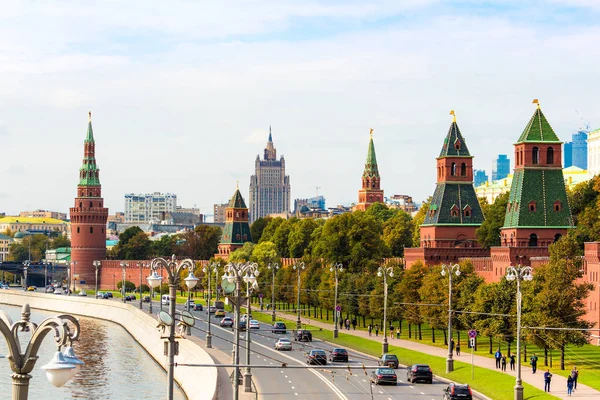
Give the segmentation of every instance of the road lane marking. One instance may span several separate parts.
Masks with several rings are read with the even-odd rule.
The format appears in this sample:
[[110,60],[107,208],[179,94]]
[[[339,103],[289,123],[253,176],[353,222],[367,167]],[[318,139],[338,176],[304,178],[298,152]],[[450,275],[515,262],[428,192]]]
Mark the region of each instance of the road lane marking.
[[412,390],[414,387],[415,386],[409,385],[409,386]]
[[378,392],[381,394],[383,394],[383,392],[381,391]]
[[420,392],[421,396],[422,395],[426,394],[424,392]]

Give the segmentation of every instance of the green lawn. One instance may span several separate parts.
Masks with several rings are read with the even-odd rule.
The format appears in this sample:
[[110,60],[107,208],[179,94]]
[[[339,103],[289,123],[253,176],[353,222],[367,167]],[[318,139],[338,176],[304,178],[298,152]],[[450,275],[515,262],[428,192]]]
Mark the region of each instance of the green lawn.
[[[535,352],[539,359],[539,369],[549,368],[553,374],[568,376],[574,364],[580,371],[579,382],[600,391],[600,346],[586,345],[581,347],[571,346],[565,349],[565,370],[560,370],[560,351],[549,351],[548,367],[544,366],[543,350],[531,344],[527,344],[527,353],[528,357]],[[439,347],[446,348],[443,331],[439,330],[435,331],[436,343],[432,339],[432,333],[427,324],[421,324],[422,340],[418,340],[413,325],[411,337],[408,337],[408,325],[405,320],[402,325],[402,339]],[[493,354],[489,354],[489,339],[480,337],[475,355],[492,358]],[[503,353],[507,352],[508,343],[493,339],[493,352],[499,347]],[[302,316],[302,321],[310,320],[333,324],[331,312],[329,320],[311,317],[307,314]],[[460,334],[462,350],[467,351],[467,332],[463,331]],[[511,352],[516,352],[516,344],[514,341],[511,346]],[[291,309],[288,313],[289,318],[296,319]],[[375,324],[380,323],[380,319],[372,319]],[[367,325],[371,323],[371,318],[365,320]],[[357,329],[366,330],[363,326],[357,326]],[[398,327],[398,321],[393,321],[394,326]],[[362,319],[357,322],[362,325]],[[553,367],[549,366],[551,361]],[[345,319],[345,315],[341,316]]]
[[[391,345],[388,351],[397,355],[401,364],[410,365],[417,363],[424,363],[429,364],[436,375],[451,379],[456,382],[467,383],[474,389],[496,400],[512,400],[514,396],[514,389],[515,379],[508,375],[481,367],[475,367],[475,379],[471,380],[471,364],[455,361],[455,370],[450,374],[445,373],[446,358],[433,356]],[[336,344],[377,357],[381,356],[381,343],[340,332]],[[526,399],[556,399],[556,397],[549,395],[538,389],[528,384],[524,384]],[[307,324],[306,329],[311,329],[314,337],[334,343],[332,331],[318,328]],[[254,319],[267,323],[271,323],[271,313],[257,312],[252,315]],[[285,322],[290,327],[294,325],[293,321],[277,317],[277,321]]]

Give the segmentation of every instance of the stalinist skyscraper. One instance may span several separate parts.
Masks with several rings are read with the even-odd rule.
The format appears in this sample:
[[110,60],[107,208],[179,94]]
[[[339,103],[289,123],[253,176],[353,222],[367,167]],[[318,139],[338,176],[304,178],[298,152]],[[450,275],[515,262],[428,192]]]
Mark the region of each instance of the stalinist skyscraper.
[[263,161],[258,154],[255,161],[255,175],[252,175],[250,179],[249,210],[250,214],[250,224],[257,219],[275,213],[290,212],[290,177],[285,175],[285,161],[282,155],[278,161],[272,139],[271,130],[269,128],[269,135],[267,145],[264,151],[264,157]]

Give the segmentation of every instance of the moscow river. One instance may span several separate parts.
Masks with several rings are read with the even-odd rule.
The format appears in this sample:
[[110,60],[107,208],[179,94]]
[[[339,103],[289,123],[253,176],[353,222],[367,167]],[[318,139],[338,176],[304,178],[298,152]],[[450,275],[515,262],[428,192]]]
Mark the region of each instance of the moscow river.
[[[56,349],[51,332],[46,336],[38,354],[39,358],[31,374],[29,389],[29,399],[42,400],[82,399],[98,400],[113,399],[125,400],[130,399],[163,399],[167,397],[167,374],[134,339],[126,330],[119,325],[104,321],[82,317],[78,317],[81,327],[81,335],[79,341],[74,344],[75,353],[85,364],[77,375],[63,387],[57,388],[51,385],[40,367],[50,361]],[[0,393],[4,393],[0,398],[9,399],[12,388],[11,371],[7,358],[0,358]],[[32,309],[30,320],[39,324],[42,320],[60,314]],[[0,309],[10,316],[13,322],[20,319],[21,307],[0,305]],[[0,355],[8,356],[8,350],[3,335],[0,339]],[[29,334],[20,331],[22,349],[26,349]],[[176,385],[175,399],[182,400],[186,398]],[[159,331],[147,333],[159,335]]]

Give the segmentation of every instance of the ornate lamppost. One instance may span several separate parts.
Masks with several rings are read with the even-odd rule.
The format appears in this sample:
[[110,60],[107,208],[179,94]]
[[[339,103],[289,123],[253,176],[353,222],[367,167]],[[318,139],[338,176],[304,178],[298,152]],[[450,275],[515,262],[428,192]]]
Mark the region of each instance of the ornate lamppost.
[[[77,291],[76,290],[76,270],[75,270],[77,263],[77,261],[72,261],[71,264],[73,271],[71,277],[72,282],[73,286],[73,292]],[[69,283],[69,296],[71,292],[70,287],[71,287]]]
[[382,355],[388,352],[388,344],[386,331],[387,327],[387,303],[388,291],[387,276],[393,277],[393,267],[389,266],[381,266],[378,268],[377,277],[383,277],[384,289],[384,307],[383,330]]
[[330,267],[330,271],[334,273],[335,284],[334,307],[334,322],[333,337],[338,339],[338,313],[341,312],[337,310],[338,286],[338,271],[343,273],[343,266],[340,262],[336,264],[334,264]]
[[140,298],[139,303],[139,309],[143,309],[143,306],[142,301],[143,303],[142,294],[142,284],[143,280],[142,275],[142,268],[145,264],[142,262],[138,262],[139,270],[139,283],[138,290]]
[[[30,305],[26,304],[22,306],[21,319],[13,323],[9,316],[0,310],[0,330],[6,341],[9,353],[8,359],[12,372],[12,400],[27,400],[28,396],[29,382],[31,378],[30,373],[33,369],[38,359],[38,351],[44,339],[48,333],[53,333],[58,349],[51,361],[41,368],[45,370],[48,380],[56,387],[61,387],[67,382],[78,372],[83,362],[76,357],[71,343],[79,338],[80,328],[78,321],[71,315],[63,314],[46,319],[38,325],[30,320]],[[19,337],[19,332],[26,332],[30,339],[24,351],[21,347],[21,341]],[[64,352],[60,351],[64,346]]]
[[[190,293],[191,289],[195,287],[199,281],[199,279],[194,275],[193,270],[194,269],[188,269],[189,272],[187,278],[183,279],[186,286],[188,290],[187,303],[186,307],[186,311],[190,312]],[[191,326],[187,324],[187,334],[191,334]]]
[[121,288],[122,300],[125,304],[125,293],[126,273],[126,268],[130,265],[126,262],[121,262],[120,265],[122,268],[122,286]]
[[93,265],[95,268],[95,290],[94,297],[97,298],[98,296],[98,272],[101,266],[101,261],[97,260],[96,259],[93,263]]
[[30,266],[31,262],[29,260],[25,260],[23,263],[24,280],[22,286],[23,286],[23,290],[27,290],[27,280],[28,270]]
[[269,263],[268,265],[268,269],[271,270],[272,274],[272,299],[271,303],[272,311],[272,322],[274,323],[276,319],[275,302],[275,296],[274,292],[275,282],[275,275],[278,269],[279,269],[279,265],[277,263],[273,263],[273,264]]
[[304,262],[302,262],[298,264],[293,266],[293,269],[297,271],[297,316],[296,327],[297,329],[301,329],[300,305],[300,284],[301,286],[300,276],[301,270],[305,270],[305,266]]
[[213,263],[208,266],[203,268],[203,273],[207,274],[208,288],[207,313],[207,320],[208,328],[206,338],[206,348],[212,348],[211,320],[210,313],[210,302],[212,298],[211,287],[211,273],[214,273],[218,275],[218,263]]
[[448,356],[446,362],[446,372],[448,373],[454,371],[454,363],[451,344],[452,344],[452,273],[455,273],[456,277],[460,276],[460,266],[457,264],[452,265],[452,264],[447,265],[443,264],[442,265],[441,275],[444,276],[448,273],[449,281],[449,294],[448,317]]
[[[154,288],[160,285],[162,281],[162,277],[158,275],[156,271],[161,268],[166,270],[168,276],[169,290],[169,308],[171,317],[174,318],[176,310],[176,292],[179,284],[181,271],[187,269],[193,272],[195,265],[191,259],[184,259],[179,262],[173,254],[171,259],[157,258],[153,259],[150,264],[151,274],[147,279],[149,286]],[[168,376],[168,399],[173,400],[174,380],[174,375],[175,339],[175,326],[172,322],[169,326],[168,345],[168,357],[169,361]],[[191,284],[193,281],[186,281],[186,285]],[[197,282],[196,279],[194,286]]]
[[521,377],[521,309],[522,305],[521,282],[522,280],[529,281],[533,280],[532,269],[530,266],[524,266],[518,265],[515,267],[511,265],[506,269],[506,279],[509,281],[517,280],[517,293],[516,297],[517,305],[517,375],[514,390],[514,400],[523,400],[524,390]]
[[[242,279],[247,283],[251,281],[254,285],[256,277],[259,273],[258,268],[258,264],[246,262],[244,263],[230,263],[225,266],[224,271],[223,279],[231,283],[235,281],[235,316],[234,325],[235,329],[234,350],[234,364],[239,366],[239,330],[240,312],[241,296],[240,294]],[[249,321],[246,321],[246,330],[247,364],[244,376],[244,391],[251,391],[251,378],[252,376],[250,366],[250,338]],[[239,399],[239,387],[240,371],[236,365],[234,372],[234,400]],[[251,299],[248,296],[248,301]]]

